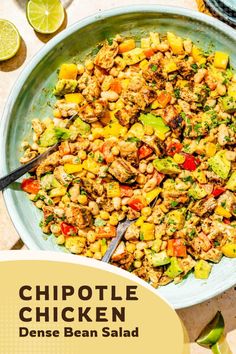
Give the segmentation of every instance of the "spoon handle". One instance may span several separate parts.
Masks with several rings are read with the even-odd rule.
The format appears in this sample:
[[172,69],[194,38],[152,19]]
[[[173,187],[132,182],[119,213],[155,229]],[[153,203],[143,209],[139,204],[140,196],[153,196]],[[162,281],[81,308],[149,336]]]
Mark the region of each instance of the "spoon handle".
[[51,147],[45,152],[44,153],[39,155],[35,158],[26,164],[14,170],[7,175],[1,178],[0,179],[0,191],[1,191],[10,184],[15,181],[26,173],[30,171],[32,169],[36,167],[40,164],[42,160],[46,159],[49,155],[56,151],[58,147],[58,143]]

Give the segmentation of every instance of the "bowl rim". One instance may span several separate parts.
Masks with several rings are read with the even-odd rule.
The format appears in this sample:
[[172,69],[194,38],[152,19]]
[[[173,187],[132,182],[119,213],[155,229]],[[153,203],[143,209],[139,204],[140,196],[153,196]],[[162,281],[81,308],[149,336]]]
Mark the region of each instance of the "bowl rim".
[[[90,24],[103,20],[107,18],[130,13],[152,13],[171,14],[177,16],[183,16],[203,23],[212,27],[218,31],[222,32],[236,42],[236,31],[228,25],[217,19],[201,13],[197,11],[175,6],[151,5],[144,5],[133,5],[118,7],[98,12],[79,20],[55,36],[34,55],[22,71],[13,85],[5,105],[0,124],[0,135],[3,139],[0,139],[0,172],[3,175],[8,173],[7,164],[6,143],[7,133],[10,123],[9,118],[16,99],[25,82],[35,67],[43,58],[47,54],[61,41],[78,30]],[[42,250],[34,240],[33,236],[28,233],[20,219],[12,197],[10,188],[6,188],[3,192],[3,198],[7,211],[16,230],[22,240],[30,250]],[[236,283],[236,279],[225,279],[225,284],[217,289],[209,290],[207,294],[201,295],[196,299],[187,301],[185,304],[172,304],[177,309],[188,307],[210,299],[228,289]]]

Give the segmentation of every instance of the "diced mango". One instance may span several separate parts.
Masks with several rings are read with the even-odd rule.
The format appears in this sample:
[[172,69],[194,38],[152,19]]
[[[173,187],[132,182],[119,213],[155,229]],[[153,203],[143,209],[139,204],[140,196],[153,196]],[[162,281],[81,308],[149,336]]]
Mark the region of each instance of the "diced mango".
[[151,46],[152,48],[156,48],[160,43],[160,39],[159,34],[158,32],[150,32]]
[[144,53],[143,49],[139,48],[136,48],[129,51],[123,53],[123,57],[127,65],[132,65],[136,64],[146,58],[145,54]]
[[136,226],[141,227],[146,219],[146,218],[142,216],[140,217],[139,217],[135,223]]
[[120,54],[133,50],[135,47],[136,49],[136,44],[134,39],[126,39],[128,40],[124,40],[119,46],[119,52]]
[[174,34],[170,32],[167,32],[167,40],[174,54],[179,55],[184,53],[183,45],[183,41],[181,37],[179,37]]
[[67,190],[65,187],[61,187],[59,188],[55,188],[50,191],[49,195],[51,198],[64,196],[66,194]]
[[226,209],[219,205],[219,206],[216,207],[215,212],[216,214],[222,216],[226,218],[230,218],[232,216],[230,212]]
[[139,139],[142,139],[144,136],[144,128],[142,124],[140,123],[135,123],[135,125],[134,123],[128,132],[130,134]]
[[81,172],[82,170],[82,165],[80,164],[74,164],[66,163],[64,166],[64,171],[68,174],[72,174],[77,172]]
[[81,93],[72,93],[70,94],[65,94],[65,99],[67,103],[74,103],[79,104],[85,100],[85,99]]
[[227,243],[229,244],[225,244],[221,249],[221,250],[226,257],[232,258],[236,258],[236,244],[232,243]]
[[116,197],[120,197],[121,192],[120,188],[119,183],[114,181],[114,182],[107,183],[106,187],[107,191],[107,196],[110,198]]
[[226,69],[229,61],[229,55],[226,53],[218,51],[215,52],[214,61],[214,66],[217,68],[222,69]]
[[233,83],[229,85],[228,90],[228,94],[229,96],[234,98],[235,100],[236,98],[236,83]]
[[82,167],[89,172],[93,173],[94,174],[98,174],[99,170],[100,170],[100,166],[97,162],[90,158],[89,158],[85,160],[84,160],[82,164]]
[[155,239],[154,230],[155,232],[155,225],[151,223],[144,222],[141,226],[140,231],[140,239],[146,241],[150,241]]
[[141,61],[139,65],[139,67],[143,70],[147,68],[149,64],[149,62],[145,59]]
[[209,142],[206,144],[206,155],[209,157],[211,157],[215,155],[216,151],[217,147],[216,149],[216,144]]
[[71,79],[75,80],[77,76],[78,71],[77,67],[78,66],[72,63],[70,64],[63,63],[60,69],[59,75],[59,79]]
[[173,59],[167,59],[166,61],[165,59],[163,71],[168,74],[169,73],[173,72],[177,70],[178,70],[178,66],[177,65]]
[[147,204],[149,204],[159,195],[162,190],[161,188],[157,187],[155,188],[151,191],[146,193],[146,196],[145,196]]
[[192,56],[195,62],[200,65],[206,63],[206,59],[203,54],[201,49],[194,45],[193,44],[191,55],[192,53]]
[[124,79],[120,81],[122,82],[121,83],[122,89],[127,89],[130,82],[130,79]]
[[145,37],[147,38],[141,38],[141,47],[142,49],[146,49],[150,48],[151,44],[151,40],[150,37]]

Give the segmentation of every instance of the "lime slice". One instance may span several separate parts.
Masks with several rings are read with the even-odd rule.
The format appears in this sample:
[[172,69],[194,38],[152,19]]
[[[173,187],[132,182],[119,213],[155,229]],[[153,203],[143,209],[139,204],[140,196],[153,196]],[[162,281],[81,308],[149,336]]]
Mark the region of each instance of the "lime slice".
[[224,320],[222,314],[218,311],[215,316],[211,321],[203,330],[196,341],[199,345],[207,347],[209,347],[215,344],[219,340],[223,333],[224,329]]
[[6,20],[2,19],[0,19],[0,61],[6,60],[11,58],[16,54],[19,49],[21,40],[19,33],[15,26],[10,22]]
[[222,336],[218,342],[211,347],[213,354],[233,354],[225,338],[225,336]]
[[64,9],[60,1],[61,0],[29,0],[27,4],[27,17],[30,24],[34,29],[35,31],[40,33],[47,34],[53,33],[59,29],[63,22],[64,18]]

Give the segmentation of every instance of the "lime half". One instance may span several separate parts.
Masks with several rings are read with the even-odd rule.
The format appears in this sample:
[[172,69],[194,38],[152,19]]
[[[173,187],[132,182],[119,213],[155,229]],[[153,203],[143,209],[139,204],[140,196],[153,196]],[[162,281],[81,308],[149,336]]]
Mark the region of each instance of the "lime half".
[[27,4],[27,17],[30,24],[34,29],[35,31],[40,33],[47,34],[53,33],[59,29],[63,22],[64,18],[64,9],[62,5],[60,0],[29,0]]
[[215,344],[211,347],[213,354],[233,354],[225,338],[225,336],[222,336],[220,340]]
[[0,19],[0,61],[6,60],[11,58],[16,54],[19,49],[21,40],[19,33],[15,26],[10,22],[8,20]]
[[217,342],[218,342],[223,333],[224,329],[224,320],[222,314],[218,311],[215,316],[212,320],[203,330],[196,341],[199,345],[207,347],[209,347],[213,345]]

